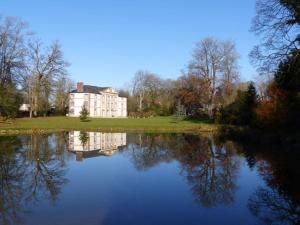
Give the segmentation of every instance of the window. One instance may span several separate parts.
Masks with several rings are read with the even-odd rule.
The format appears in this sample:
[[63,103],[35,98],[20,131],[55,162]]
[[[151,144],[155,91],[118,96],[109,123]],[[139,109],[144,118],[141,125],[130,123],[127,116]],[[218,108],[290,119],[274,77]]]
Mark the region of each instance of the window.
[[89,112],[89,94],[84,94],[84,106]]

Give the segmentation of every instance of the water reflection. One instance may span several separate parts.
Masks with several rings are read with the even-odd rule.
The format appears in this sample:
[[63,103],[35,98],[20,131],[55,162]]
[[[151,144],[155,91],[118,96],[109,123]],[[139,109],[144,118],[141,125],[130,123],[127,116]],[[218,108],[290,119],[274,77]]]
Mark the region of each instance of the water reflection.
[[[124,157],[119,163],[127,160],[133,164],[136,171],[143,174],[163,164],[169,164],[176,163],[177,169],[173,171],[182,178],[188,186],[191,194],[198,206],[212,210],[220,206],[232,206],[237,202],[236,194],[239,190],[239,178],[244,175],[242,171],[242,164],[245,159],[248,167],[257,172],[263,183],[258,187],[247,197],[248,201],[245,205],[253,215],[259,219],[263,224],[300,224],[300,212],[299,156],[290,156],[286,154],[276,154],[272,151],[267,151],[250,149],[244,146],[237,145],[229,140],[223,141],[209,135],[203,136],[188,134],[137,134],[86,132],[75,131],[43,135],[0,136],[0,224],[6,225],[26,223],[29,214],[33,217],[35,209],[39,206],[41,202],[60,204],[60,196],[64,196],[64,188],[69,182],[68,172],[73,169],[71,162],[75,160],[85,161],[77,165],[88,165],[89,161],[83,160],[90,157],[113,156],[104,160],[113,160],[114,154]],[[93,180],[84,184],[87,189],[100,184]],[[166,182],[158,177],[154,182]],[[161,201],[165,201],[164,196],[161,196]],[[100,186],[106,186],[105,181]],[[126,179],[131,180],[130,175]]]
[[234,192],[236,189],[236,177],[239,167],[239,160],[233,147],[232,143],[220,144],[217,146],[212,137],[197,136],[188,134],[160,135],[145,135],[139,134],[136,138],[130,148],[132,160],[138,170],[145,170],[154,166],[162,162],[168,162],[175,160],[179,162],[181,167],[181,173],[185,178],[190,186],[195,199],[197,202],[206,207],[210,207],[222,204],[231,204],[234,200]]
[[1,177],[0,182],[0,212],[1,224],[8,224],[19,223],[22,221],[18,215],[19,212],[22,207],[25,193],[26,193],[26,189],[23,188],[23,179],[26,172],[26,168],[21,160],[18,160],[22,154],[20,153],[19,148],[22,145],[19,139],[15,137],[0,137],[0,173]]
[[3,224],[16,224],[22,222],[20,214],[27,213],[30,209],[26,206],[29,202],[33,203],[37,203],[41,200],[47,198],[52,202],[56,201],[63,185],[68,182],[65,177],[66,171],[64,153],[65,155],[65,145],[60,143],[65,142],[65,134],[58,134],[53,136],[39,136],[35,135],[19,137],[0,137],[0,166],[1,164],[0,171],[1,177],[0,184],[1,188],[0,193],[0,208],[1,220]]
[[258,187],[254,193],[249,197],[248,206],[251,212],[261,220],[263,224],[280,225],[291,225],[300,224],[300,183],[299,179],[300,175],[299,165],[300,157],[299,153],[293,153],[278,151],[275,149],[256,149],[256,151],[252,151],[248,147],[244,147],[243,150],[247,155],[251,151],[253,156],[250,160],[252,165],[257,167],[260,175],[265,182],[266,186],[264,187]]
[[295,202],[288,196],[286,196],[278,191],[278,189],[265,188],[259,187],[255,192],[250,198],[249,201],[248,206],[252,213],[260,219],[264,224],[273,225],[295,225],[300,223],[300,205]]
[[126,146],[126,133],[110,133],[90,132],[74,131],[69,133],[69,141],[68,150],[76,154],[76,161],[80,161],[84,158],[94,157],[103,155],[107,156],[111,156],[117,151],[120,146]]
[[239,160],[233,147],[230,142],[219,146],[214,144],[212,138],[192,143],[198,143],[196,147],[187,146],[181,156],[180,162],[182,162],[183,172],[192,188],[196,200],[204,206],[209,207],[220,205],[231,205],[234,201],[234,195],[237,187],[236,183],[236,179],[239,167]]

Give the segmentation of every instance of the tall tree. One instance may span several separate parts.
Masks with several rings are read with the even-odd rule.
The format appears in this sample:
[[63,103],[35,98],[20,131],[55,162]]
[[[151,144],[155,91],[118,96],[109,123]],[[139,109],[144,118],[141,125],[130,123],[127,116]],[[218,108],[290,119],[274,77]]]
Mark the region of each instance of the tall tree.
[[202,77],[203,80],[208,83],[209,89],[208,91],[209,95],[209,103],[208,107],[209,109],[209,113],[212,117],[212,110],[214,106],[215,102],[215,96],[217,88],[217,77],[219,72],[221,68],[221,53],[218,44],[218,40],[211,38],[207,38],[197,43],[193,53],[191,62],[189,65],[189,74],[192,75]]
[[220,41],[213,38],[205,38],[196,44],[196,46],[192,55],[192,59],[188,67],[188,74],[193,76],[200,77],[203,82],[207,83],[208,89],[205,90],[209,96],[209,100],[206,107],[210,116],[214,115],[213,114],[213,109],[218,106],[218,104],[216,96],[219,89],[223,89],[223,94],[226,98],[229,94],[231,95],[231,87],[233,83],[238,77],[238,64],[237,66],[238,55],[235,48],[235,44],[230,41]]
[[66,76],[61,76],[57,81],[55,87],[54,100],[55,106],[57,111],[61,113],[66,113],[66,109],[68,105],[69,99],[69,93],[73,88],[74,85],[73,84],[71,80]]
[[227,105],[231,103],[234,99],[235,93],[235,85],[234,85],[239,79],[239,69],[238,62],[239,56],[237,53],[236,48],[234,43],[230,41],[224,41],[221,45],[222,56],[221,65],[221,80],[220,89],[222,97],[222,102],[220,102],[224,105]]
[[66,68],[68,64],[65,60],[60,46],[57,41],[47,48],[44,47],[42,43],[38,40],[37,40],[29,44],[29,49],[27,69],[27,75],[25,81],[30,107],[30,116],[31,118],[33,113],[36,117],[39,111],[44,113],[48,110],[49,106],[49,101],[50,95],[54,87],[55,81],[61,77],[66,74]]
[[242,124],[249,125],[253,124],[255,112],[254,111],[256,106],[257,100],[257,96],[256,89],[253,82],[250,82],[250,83],[246,92],[244,104],[242,106],[241,110],[242,120]]
[[286,99],[282,99],[281,104],[280,104],[283,108],[285,112],[286,116],[286,121],[284,121],[284,126],[290,130],[293,128],[299,129],[300,123],[299,115],[300,113],[300,50],[292,52],[292,55],[285,60],[280,64],[278,69],[275,75],[275,83],[277,87],[285,93]]
[[15,117],[19,109],[21,101],[21,97],[19,91],[17,90],[17,86],[21,76],[22,76],[25,68],[25,59],[27,52],[27,46],[26,48],[27,39],[30,34],[27,30],[26,25],[24,22],[17,18],[11,17],[7,17],[5,18],[0,18],[0,116],[6,119]]
[[26,42],[27,44],[27,39],[30,34],[27,30],[26,25],[24,22],[17,18],[11,17],[7,17],[3,19],[0,16],[0,85],[2,86],[6,84],[16,83],[19,79],[22,74],[22,72],[25,67],[25,58],[27,53],[27,49]]
[[258,68],[261,73],[273,73],[277,68],[279,64],[283,59],[288,57],[293,49],[299,49],[300,45],[300,37],[299,33],[300,23],[300,5],[299,0],[257,0],[256,5],[256,15],[253,20],[251,30],[257,35],[262,37],[261,43],[253,48],[250,54],[252,61]]
[[138,106],[138,111],[142,111],[147,107],[149,108],[156,100],[160,93],[161,89],[161,85],[162,81],[161,80],[156,74],[146,71],[138,71],[135,75],[132,82],[132,92],[133,94],[136,98]]
[[132,81],[132,93],[135,97],[136,96],[138,108],[139,111],[142,111],[143,109],[143,103],[145,95],[145,90],[144,86],[145,78],[145,72],[141,71],[138,71],[135,75]]

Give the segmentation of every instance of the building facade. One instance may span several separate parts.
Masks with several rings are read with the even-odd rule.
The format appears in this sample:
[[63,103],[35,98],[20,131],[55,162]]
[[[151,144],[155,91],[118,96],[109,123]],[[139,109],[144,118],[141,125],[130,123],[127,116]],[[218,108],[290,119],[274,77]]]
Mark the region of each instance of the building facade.
[[69,116],[79,117],[83,105],[88,111],[90,117],[105,117],[109,118],[118,117],[127,117],[127,98],[123,96],[119,96],[119,93],[111,87],[100,87],[88,85],[85,85],[81,82],[77,83],[77,88],[69,93]]

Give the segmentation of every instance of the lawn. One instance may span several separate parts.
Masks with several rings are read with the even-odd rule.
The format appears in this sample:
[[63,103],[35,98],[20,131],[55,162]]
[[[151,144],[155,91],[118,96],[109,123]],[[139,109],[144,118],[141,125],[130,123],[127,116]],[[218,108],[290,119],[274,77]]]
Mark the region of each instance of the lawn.
[[175,117],[170,116],[168,117],[139,118],[93,118],[86,122],[82,122],[77,118],[65,117],[53,117],[25,118],[20,118],[15,120],[11,122],[0,123],[0,129],[2,133],[17,131],[15,132],[30,131],[46,131],[70,130],[111,131],[154,131],[161,132],[165,131],[170,132],[175,131],[173,132],[196,131],[212,131],[215,127],[215,125],[204,122],[184,120],[179,120]]

